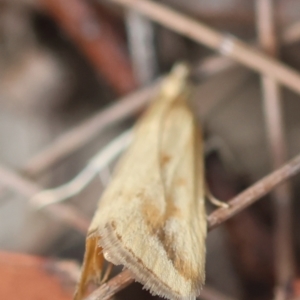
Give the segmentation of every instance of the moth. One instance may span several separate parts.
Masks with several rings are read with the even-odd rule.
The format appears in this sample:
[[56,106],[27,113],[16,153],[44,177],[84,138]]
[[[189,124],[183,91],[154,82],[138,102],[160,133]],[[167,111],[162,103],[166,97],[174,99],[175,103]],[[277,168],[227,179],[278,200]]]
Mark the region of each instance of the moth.
[[93,279],[99,279],[102,275],[104,259],[116,265],[121,265],[130,270],[134,278],[154,295],[162,296],[168,299],[191,300],[198,296],[205,280],[205,243],[207,228],[204,198],[205,194],[203,149],[201,133],[188,103],[192,91],[188,80],[189,70],[184,63],[175,66],[171,72],[164,80],[156,97],[147,111],[135,127],[133,141],[128,150],[119,162],[112,180],[103,195],[89,229],[86,241],[86,250],[81,278],[77,289],[75,300],[82,299],[89,281]]

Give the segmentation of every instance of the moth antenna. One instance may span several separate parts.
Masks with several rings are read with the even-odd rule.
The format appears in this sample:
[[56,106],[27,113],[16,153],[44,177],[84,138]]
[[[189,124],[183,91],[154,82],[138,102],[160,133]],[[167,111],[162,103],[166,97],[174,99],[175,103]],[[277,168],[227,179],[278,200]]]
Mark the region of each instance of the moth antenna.
[[214,197],[209,188],[207,182],[205,185],[205,193],[208,200],[214,205],[218,207],[224,208],[228,208],[231,206],[227,203],[219,200],[215,197]]

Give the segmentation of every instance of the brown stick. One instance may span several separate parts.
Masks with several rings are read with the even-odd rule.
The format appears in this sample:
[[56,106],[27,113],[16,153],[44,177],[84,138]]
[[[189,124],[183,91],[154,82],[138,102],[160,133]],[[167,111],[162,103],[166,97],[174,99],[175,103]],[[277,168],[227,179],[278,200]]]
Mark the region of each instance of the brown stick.
[[[300,172],[300,154],[292,160],[276,171],[268,175],[228,202],[230,206],[229,208],[221,208],[214,211],[208,218],[208,227],[210,231],[235,215],[271,191],[274,187]],[[125,270],[110,280],[106,283],[102,285],[86,298],[86,300],[106,300],[113,296],[113,295],[133,282],[132,278],[129,271]]]
[[[20,170],[30,177],[36,177],[37,175],[46,171],[51,167],[59,162],[72,153],[85,145],[104,129],[108,126],[118,121],[121,121],[143,107],[148,102],[155,91],[155,85],[152,87],[140,90],[124,98],[118,100],[120,103],[100,112],[69,131],[58,138],[47,148],[43,150],[26,163],[26,165]],[[219,71],[224,70],[237,65],[236,62],[227,57],[218,56],[208,59],[207,63],[200,66],[198,72],[207,76],[214,74]]]
[[124,51],[125,45],[118,36],[116,32],[104,15],[98,18],[93,9],[87,1],[77,0],[70,0],[66,2],[65,0],[41,0],[47,10],[55,19],[62,28],[75,42],[87,57],[98,72],[100,72],[117,93],[121,94],[125,94],[131,91],[136,87],[136,82],[130,64],[130,60]]
[[[289,298],[289,284],[294,275],[294,259],[292,247],[292,222],[291,203],[292,193],[290,184],[287,182],[272,191],[272,195],[275,201],[275,205],[276,209],[275,214],[276,219],[275,226],[275,263],[277,287],[275,293],[275,299],[282,300]],[[262,84],[265,121],[269,146],[273,169],[276,169],[286,161],[287,157],[285,129],[282,108],[282,101],[280,87],[272,77],[262,76],[261,79]],[[274,16],[274,4],[273,0],[256,0],[257,24],[259,38],[259,42],[262,47],[262,49],[274,57],[278,55],[278,44],[276,36],[276,32]]]
[[[208,218],[209,230],[214,228],[233,216],[250,205],[273,189],[274,187],[300,172],[300,154],[292,160],[276,171],[270,174],[259,181],[234,198],[229,203],[230,207],[218,209],[211,214]],[[28,180],[26,180],[9,170],[0,167],[0,181],[6,185],[14,189],[27,197],[31,197],[39,191],[39,187]],[[68,223],[81,232],[86,232],[88,225],[88,221],[84,218],[74,209],[66,209],[66,205],[60,204],[56,204],[46,208],[53,215]],[[128,272],[122,275],[120,273],[118,278],[115,277],[103,286],[103,285],[90,295],[89,300],[95,300],[100,298],[103,300],[105,296],[108,292],[112,295],[132,282],[128,277]]]
[[209,225],[209,229],[214,228],[230,218],[253,203],[257,200],[265,195],[273,189],[278,185],[282,183],[289,178],[295,175],[299,170],[300,159],[300,155],[299,155],[282,167],[271,173],[263,178],[241,193],[229,201],[230,207],[226,209],[222,208],[215,210],[208,218]]
[[121,99],[111,106],[101,111],[92,117],[57,138],[49,147],[45,149],[26,163],[26,164],[20,171],[31,177],[34,177],[40,174],[59,162],[73,152],[77,150],[90,141],[108,126],[118,121],[121,121],[128,117],[146,105],[154,94],[158,84],[156,83],[148,87],[140,90]]
[[[199,67],[196,67],[194,71],[197,75],[211,76],[219,72],[221,72],[237,66],[238,66],[238,62],[233,60],[229,57],[216,54],[204,58],[199,64]],[[284,29],[280,38],[283,46],[289,46],[290,44],[300,40],[300,22],[297,22]],[[253,46],[255,47],[259,46],[253,42]]]
[[[115,294],[128,286],[134,281],[129,270],[124,270],[124,271],[115,276],[115,277],[106,283],[102,284],[101,287],[94,291],[91,295],[86,298],[86,300],[108,300],[112,298]],[[201,298],[198,299],[210,300],[214,299],[215,300],[232,300],[231,298],[224,296],[220,293],[213,289],[214,288],[205,287],[201,293]]]
[[[37,175],[46,171],[52,166],[59,162],[72,153],[85,145],[104,129],[110,125],[118,121],[121,121],[143,107],[150,99],[155,92],[157,85],[156,83],[152,86],[138,91],[124,98],[117,100],[121,102],[102,111],[59,137],[48,147],[32,158],[21,170],[23,172],[30,177],[36,177]],[[195,71],[201,75],[210,76],[220,71],[228,69],[231,67],[238,66],[236,62],[227,57],[221,56],[212,56],[214,57],[207,58]],[[283,34],[283,37],[289,30],[288,28]]]
[[243,42],[234,37],[225,35],[189,17],[175,11],[161,4],[147,0],[110,0],[135,10],[143,14],[152,20],[157,22],[166,27],[178,33],[185,35],[195,41],[205,45],[226,55],[227,55],[240,63],[256,71],[269,76],[275,79],[295,92],[300,93],[300,77],[298,72],[283,64],[271,58],[260,52],[253,49]]
[[114,296],[115,294],[128,286],[132,283],[134,282],[134,280],[129,270],[124,270],[106,283],[103,284],[86,298],[85,300],[107,300]]

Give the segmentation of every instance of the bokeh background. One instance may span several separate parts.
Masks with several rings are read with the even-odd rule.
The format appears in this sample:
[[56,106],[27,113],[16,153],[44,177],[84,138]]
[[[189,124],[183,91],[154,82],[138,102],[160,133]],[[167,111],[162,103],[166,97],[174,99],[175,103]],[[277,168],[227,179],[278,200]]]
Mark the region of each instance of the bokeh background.
[[[0,298],[13,300],[72,299],[84,252],[84,224],[73,226],[63,221],[58,209],[51,212],[46,208],[40,210],[31,198],[39,191],[60,186],[75,177],[87,164],[93,156],[135,123],[145,106],[146,100],[154,93],[153,82],[168,71],[177,61],[187,61],[192,67],[193,94],[191,102],[204,134],[206,173],[208,182],[214,195],[225,202],[300,152],[300,95],[271,80],[271,87],[263,82],[262,76],[206,47],[144,17],[132,10],[110,1],[80,0],[0,0],[0,7],[0,285]],[[209,234],[207,244],[207,289],[200,298],[207,299],[300,299],[299,258],[300,254],[299,217],[300,177],[295,176],[286,188],[265,197]],[[235,0],[165,0],[156,2],[170,7],[227,35],[232,35],[298,71],[300,67],[300,3],[296,0],[261,1]],[[116,159],[107,164],[87,187],[65,202],[68,208],[77,210],[89,221],[92,217],[97,203],[112,174]],[[133,284],[114,296],[114,299],[159,299],[142,290],[140,284]],[[118,113],[100,114],[121,103]],[[276,100],[266,109],[268,97]],[[133,106],[134,97],[143,104]],[[121,271],[120,266],[113,269],[114,275]],[[208,213],[216,208],[208,206]]]

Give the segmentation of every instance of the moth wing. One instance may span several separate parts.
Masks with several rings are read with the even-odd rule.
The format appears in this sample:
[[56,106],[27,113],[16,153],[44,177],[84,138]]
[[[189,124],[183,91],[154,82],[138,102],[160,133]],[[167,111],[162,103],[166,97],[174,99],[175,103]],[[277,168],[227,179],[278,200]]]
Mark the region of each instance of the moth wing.
[[157,103],[147,115],[138,128],[136,139],[124,158],[114,180],[103,197],[93,223],[95,229],[101,237],[100,244],[103,249],[106,259],[116,264],[122,264],[132,272],[137,280],[153,293],[172,299],[194,299],[199,293],[204,280],[206,218],[204,204],[204,194],[202,152],[200,138],[191,112],[183,99],[180,98],[170,103]]
[[198,295],[205,279],[204,267],[205,258],[206,218],[204,203],[204,192],[202,150],[201,138],[192,113],[186,102],[187,94],[185,89],[180,93],[171,91],[175,83],[171,80],[137,126],[134,141],[118,166],[115,176],[102,197],[90,228],[90,238],[94,236],[98,237],[100,246],[106,259],[115,264],[122,264],[132,272],[136,280],[140,282],[152,293],[171,299],[193,300]]

